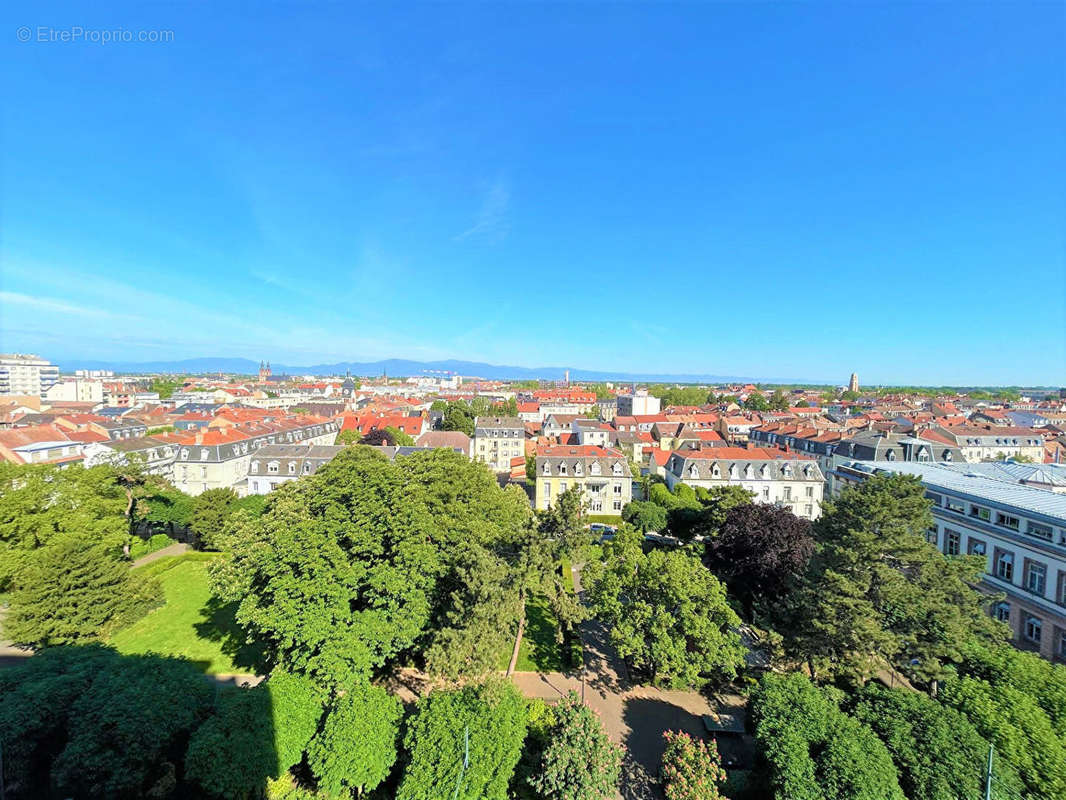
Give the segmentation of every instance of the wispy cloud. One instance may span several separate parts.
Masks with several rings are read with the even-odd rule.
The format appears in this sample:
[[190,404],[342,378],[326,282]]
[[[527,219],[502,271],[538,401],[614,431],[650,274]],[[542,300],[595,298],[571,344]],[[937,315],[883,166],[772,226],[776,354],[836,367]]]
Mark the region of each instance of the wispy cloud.
[[0,304],[8,304],[31,308],[38,311],[50,312],[107,319],[142,319],[131,315],[117,313],[107,309],[81,305],[54,298],[32,296],[15,292],[5,291],[0,291]]
[[497,242],[506,237],[510,229],[509,213],[511,196],[509,188],[504,181],[498,180],[489,187],[483,200],[481,208],[472,226],[453,238],[457,242],[471,240]]

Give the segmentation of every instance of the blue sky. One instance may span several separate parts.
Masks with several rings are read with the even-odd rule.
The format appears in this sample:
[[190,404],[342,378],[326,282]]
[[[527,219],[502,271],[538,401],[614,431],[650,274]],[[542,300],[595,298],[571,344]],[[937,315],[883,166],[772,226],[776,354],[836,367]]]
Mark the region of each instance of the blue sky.
[[[460,358],[521,365],[844,380],[856,369],[865,383],[1066,383],[1064,6],[1060,3],[480,3],[466,4],[164,4],[24,5],[3,11],[3,113],[0,185],[0,347],[67,359],[151,360],[205,356],[242,356],[293,364],[385,358]],[[64,29],[173,30],[170,43],[17,42],[17,27]]]

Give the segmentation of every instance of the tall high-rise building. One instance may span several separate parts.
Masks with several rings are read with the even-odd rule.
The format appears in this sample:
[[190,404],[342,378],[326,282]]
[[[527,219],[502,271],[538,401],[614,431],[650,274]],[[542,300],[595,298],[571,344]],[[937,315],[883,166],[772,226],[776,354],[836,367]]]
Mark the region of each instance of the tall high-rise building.
[[859,382],[857,373],[852,372],[850,378],[848,386],[848,390],[854,392],[859,392]]
[[24,354],[0,354],[0,395],[43,396],[59,380],[59,367],[36,355]]

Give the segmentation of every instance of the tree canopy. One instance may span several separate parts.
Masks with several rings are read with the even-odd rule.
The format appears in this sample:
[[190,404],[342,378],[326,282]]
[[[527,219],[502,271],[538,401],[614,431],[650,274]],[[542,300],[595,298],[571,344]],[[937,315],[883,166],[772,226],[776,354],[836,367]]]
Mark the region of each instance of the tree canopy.
[[583,575],[588,602],[595,615],[607,624],[612,642],[622,656],[630,660],[635,667],[646,672],[654,683],[676,688],[702,685],[709,679],[732,679],[743,662],[745,651],[735,630],[741,621],[726,601],[725,587],[694,557],[684,550],[642,552],[642,539],[634,530],[622,528],[612,542],[604,546],[605,559],[587,564]]
[[873,475],[862,484],[844,489],[839,498],[825,503],[822,516],[812,527],[818,547],[800,589],[793,595],[793,618],[787,626],[786,645],[818,669],[859,679],[872,675],[887,660],[916,680],[928,682],[943,677],[946,664],[962,661],[962,649],[974,636],[1001,640],[1006,627],[990,618],[983,609],[989,600],[973,589],[985,567],[978,558],[944,557],[924,536],[933,521],[921,483],[913,475]]
[[527,726],[525,703],[511,683],[495,682],[469,686],[453,691],[434,691],[420,701],[404,736],[404,746],[408,754],[403,777],[395,800],[436,800],[443,795],[461,800],[507,800],[510,780],[520,757]]
[[607,800],[616,794],[621,768],[621,748],[610,741],[598,716],[571,690],[553,710],[553,723],[546,729],[546,742],[531,783],[543,800]]

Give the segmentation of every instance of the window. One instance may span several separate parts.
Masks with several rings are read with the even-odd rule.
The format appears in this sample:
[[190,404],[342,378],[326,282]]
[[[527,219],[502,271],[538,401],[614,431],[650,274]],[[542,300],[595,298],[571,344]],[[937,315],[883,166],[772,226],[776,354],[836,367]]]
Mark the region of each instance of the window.
[[551,484],[545,481],[543,495],[547,498],[549,498],[551,494]]
[[791,496],[792,488],[787,486],[783,490],[783,500],[787,502],[792,500],[792,494]]
[[622,483],[615,483],[613,488],[615,495],[622,495]]
[[764,500],[768,500],[770,496],[770,489],[767,485],[762,490],[762,495]]
[[1027,532],[1031,535],[1049,541],[1052,539],[1052,528],[1050,526],[1030,521],[1027,524]]
[[947,508],[951,511],[962,514],[965,514],[965,505],[960,501],[952,498],[948,498],[947,503]]
[[938,544],[938,528],[935,524],[927,530],[925,537],[927,542],[935,546]]
[[960,544],[961,538],[959,532],[947,529],[945,531],[945,538],[944,551],[945,555],[953,556],[960,554]]
[[1059,569],[1058,574],[1056,590],[1055,601],[1060,605],[1066,606],[1066,571],[1060,570]]
[[990,522],[991,516],[989,509],[974,505],[971,505],[970,510],[970,516],[974,517],[986,522]]
[[622,504],[620,500],[616,500],[613,504],[613,507],[615,511],[620,511],[622,507]]
[[1042,620],[1034,616],[1030,615],[1026,617],[1023,634],[1026,640],[1035,643],[1040,643],[1042,634]]
[[558,469],[558,475],[567,475],[567,466],[565,462],[561,462]]
[[562,480],[559,484],[560,493],[563,493],[567,491],[567,482],[563,481]]
[[1000,602],[995,605],[993,609],[993,613],[996,619],[1002,622],[1009,623],[1010,615],[1010,607],[1008,603],[1004,602]]
[[1016,531],[1019,529],[1019,522],[1018,518],[999,512],[996,516],[996,524],[1002,527],[1006,527]]
[[969,553],[971,555],[975,555],[984,556],[986,553],[986,543],[982,541],[971,538],[968,543]]
[[811,516],[813,512],[813,507],[810,503],[805,506],[805,513],[807,516]]
[[813,498],[814,492],[814,486],[809,486],[805,488],[806,497]]
[[1041,562],[1029,561],[1027,560],[1026,564],[1027,568],[1026,572],[1025,587],[1028,591],[1038,595],[1043,595],[1046,590],[1047,566]]
[[1006,581],[1012,581],[1014,557],[1012,553],[997,551],[995,563],[995,574],[1000,578]]
[[279,463],[275,461],[268,463],[268,472],[272,474],[278,473],[279,469]]
[[925,497],[933,501],[934,507],[941,507],[943,504],[943,499],[942,495],[936,493],[930,492],[926,492]]
[[295,474],[296,472],[296,463],[294,462],[289,462],[288,465],[288,470],[289,474]]

